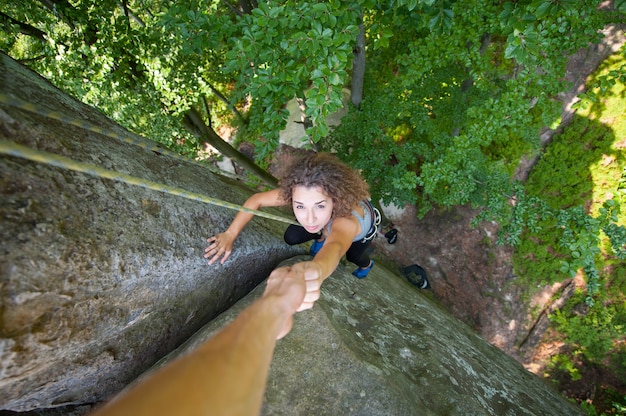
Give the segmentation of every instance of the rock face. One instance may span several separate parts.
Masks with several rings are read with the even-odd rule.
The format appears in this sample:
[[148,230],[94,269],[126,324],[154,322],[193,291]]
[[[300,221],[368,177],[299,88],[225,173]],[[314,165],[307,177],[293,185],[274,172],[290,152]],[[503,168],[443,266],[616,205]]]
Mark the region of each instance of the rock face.
[[[74,405],[74,414],[110,397],[166,355],[161,364],[201,342],[259,295],[267,274],[283,260],[305,253],[302,247],[289,247],[281,241],[285,224],[257,217],[238,239],[236,250],[226,265],[208,267],[202,257],[206,237],[225,228],[235,214],[230,209],[10,156],[0,155],[0,312],[0,410],[56,414],[54,409]],[[325,283],[316,308],[296,315],[293,332],[277,344],[262,414],[369,415],[569,415],[584,414],[502,352],[492,346],[395,273],[379,262],[365,281],[356,280],[342,265]],[[215,175],[203,167],[62,122],[0,103],[0,139],[20,144],[230,202],[242,203],[251,191],[232,180]],[[0,93],[127,136],[126,132],[96,111],[72,99],[4,56],[0,60]]]
[[[237,242],[236,251],[226,265],[208,267],[202,256],[207,237],[226,228],[234,216],[233,210],[22,159],[0,155],[0,294],[1,310],[0,333],[0,409],[19,411],[98,402],[118,391],[205,324],[255,287],[282,260],[304,251],[301,247],[289,247],[281,240],[285,224],[257,217]],[[249,196],[250,190],[235,182],[213,174],[208,169],[32,113],[4,105],[0,109],[0,138],[134,176],[238,204]],[[98,112],[74,100],[5,56],[0,61],[1,93],[122,134],[123,130]]]
[[[388,269],[377,263],[365,280],[357,280],[351,275],[352,265],[341,265],[323,285],[321,298],[312,309],[295,315],[293,331],[278,342],[271,368],[262,415],[450,415],[583,415],[582,410],[564,399],[541,380],[504,353],[481,338],[468,326],[454,318],[427,295]],[[249,295],[197,333],[186,343],[162,361],[159,366],[192,349],[208,338],[263,292],[262,284]],[[291,259],[288,263],[309,258]]]

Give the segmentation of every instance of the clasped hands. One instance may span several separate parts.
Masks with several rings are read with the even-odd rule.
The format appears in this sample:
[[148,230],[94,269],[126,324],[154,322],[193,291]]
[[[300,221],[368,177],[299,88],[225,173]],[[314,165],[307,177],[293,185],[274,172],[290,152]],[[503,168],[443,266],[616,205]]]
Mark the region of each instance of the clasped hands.
[[[278,268],[272,271],[268,279],[264,296],[279,296],[287,309],[289,316],[296,312],[302,311],[312,308],[314,304],[320,297],[320,290],[323,280],[321,267],[312,260]],[[220,263],[224,264],[232,252],[233,243],[235,239],[227,232],[215,235],[207,240],[209,244],[205,251],[204,257],[208,259],[210,265],[214,263],[222,256]],[[287,333],[291,327],[291,319],[290,317],[288,328],[281,337]]]
[[281,285],[291,285],[302,288],[303,293],[291,295],[291,298],[295,301],[294,305],[293,312],[298,312],[312,308],[314,304],[320,297],[320,290],[322,282],[321,275],[321,271],[318,265],[311,261],[297,263],[290,266],[281,267],[274,270],[269,277],[264,296],[273,292],[275,287]]

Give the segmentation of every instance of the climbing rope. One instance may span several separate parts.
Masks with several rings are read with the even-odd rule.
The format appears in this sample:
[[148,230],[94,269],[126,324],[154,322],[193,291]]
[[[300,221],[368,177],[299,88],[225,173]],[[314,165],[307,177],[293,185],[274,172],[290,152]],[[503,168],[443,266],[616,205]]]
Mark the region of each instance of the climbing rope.
[[56,111],[49,110],[15,97],[12,97],[6,94],[0,93],[0,103],[13,107],[25,110],[29,112],[41,115],[48,118],[57,120],[67,124],[73,125],[102,135],[120,140],[125,143],[137,145],[145,149],[164,154],[180,159],[181,158],[186,159],[177,154],[150,142],[140,136],[132,137],[133,133],[122,134],[109,130],[100,127],[83,120],[78,119],[64,115]]
[[144,149],[160,154],[166,155],[175,159],[180,160],[200,166],[213,172],[222,175],[239,178],[229,172],[216,170],[206,165],[180,155],[163,147],[162,146],[139,135],[133,133],[127,132],[123,134],[107,129],[102,128],[86,121],[68,116],[56,111],[53,111],[21,99],[0,93],[0,103],[9,106],[20,109],[52,119],[112,138],[122,141],[123,143],[136,145]]
[[180,188],[174,187],[140,178],[115,171],[102,168],[95,165],[76,161],[72,159],[52,153],[36,150],[5,140],[0,140],[0,154],[4,154],[54,166],[87,174],[133,185],[210,204],[256,215],[262,217],[292,224],[296,224],[296,221],[277,215],[247,208],[242,206],[206,196],[201,194],[190,192]]
[[[61,168],[79,172],[170,194],[242,212],[246,212],[258,216],[291,224],[298,224],[293,220],[277,215],[247,208],[201,194],[190,192],[180,188],[170,186],[99,167],[95,165],[76,161],[72,159],[52,153],[36,150],[5,140],[0,140],[0,154],[8,155]],[[189,160],[162,148],[145,142],[145,140],[136,140],[127,135],[122,135],[112,131],[103,129],[90,123],[65,116],[57,112],[50,111],[16,98],[12,98],[5,94],[0,94],[0,103],[5,104],[35,113],[73,125],[129,143],[139,145],[140,147],[190,162]]]

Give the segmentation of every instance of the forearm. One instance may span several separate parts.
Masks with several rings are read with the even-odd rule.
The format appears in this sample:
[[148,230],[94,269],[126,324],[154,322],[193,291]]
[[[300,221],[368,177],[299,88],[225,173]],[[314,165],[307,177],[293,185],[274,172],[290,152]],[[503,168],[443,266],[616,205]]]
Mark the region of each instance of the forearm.
[[[254,216],[253,214],[241,211],[237,213],[237,214],[225,232],[230,233],[235,240],[246,225],[251,221]],[[251,209],[257,209],[256,207]]]
[[321,281],[323,281],[327,278],[334,272],[346,250],[343,249],[343,245],[341,243],[333,242],[326,242],[311,262],[315,263],[319,268]]
[[313,261],[320,270],[320,274],[319,279],[322,281],[329,277],[336,269],[341,259],[347,252],[352,244],[354,238],[360,231],[360,227],[357,221],[353,217],[349,218],[342,217],[334,220],[330,232],[327,236],[324,244],[314,258]]
[[[243,207],[250,209],[257,210],[265,206],[272,206],[277,205],[277,191],[269,191],[260,193],[254,194],[245,201]],[[231,233],[236,237],[241,232],[248,222],[250,222],[254,216],[252,213],[244,212],[238,212],[227,231]]]
[[[227,230],[227,232],[231,233],[234,237],[238,236],[246,225],[254,218],[254,214],[246,212],[239,211],[231,223]],[[254,195],[244,202],[243,207],[250,209],[258,210],[260,207],[260,203],[256,200],[258,200],[257,195]]]
[[[236,320],[224,330],[215,336],[214,342],[205,345],[200,352],[211,369],[211,378],[203,399],[206,404],[204,415],[209,410],[211,415],[257,415],[261,409],[266,381],[277,337],[284,325],[291,315],[277,307],[277,303],[273,297],[264,297],[240,314]],[[203,369],[198,376],[205,378],[207,373]]]
[[262,403],[265,384],[277,336],[292,314],[280,307],[279,299],[273,296],[262,298],[245,310],[228,326],[196,350],[163,368],[119,399],[114,401],[97,413],[97,416],[113,415],[118,416],[166,414],[187,415],[255,415],[259,413]]

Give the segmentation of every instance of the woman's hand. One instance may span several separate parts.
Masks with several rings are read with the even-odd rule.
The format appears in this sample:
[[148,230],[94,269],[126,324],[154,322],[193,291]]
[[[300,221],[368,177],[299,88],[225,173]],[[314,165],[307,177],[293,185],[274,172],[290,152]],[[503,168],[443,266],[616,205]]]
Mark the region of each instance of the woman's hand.
[[210,266],[222,256],[221,263],[222,265],[229,257],[232,252],[232,249],[235,238],[237,238],[227,231],[206,239],[209,244],[205,251],[204,258],[207,258]]
[[312,308],[315,302],[319,299],[321,286],[324,279],[320,266],[316,263],[312,261],[296,263],[293,267],[298,273],[302,273],[306,284],[306,293],[303,301],[297,311],[301,311]]

